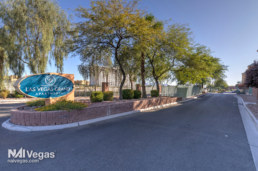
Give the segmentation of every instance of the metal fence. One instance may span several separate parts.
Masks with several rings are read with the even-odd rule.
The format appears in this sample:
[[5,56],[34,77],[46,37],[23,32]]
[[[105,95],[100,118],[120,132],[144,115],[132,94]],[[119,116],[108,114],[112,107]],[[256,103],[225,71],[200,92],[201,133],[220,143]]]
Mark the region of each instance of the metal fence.
[[[90,96],[91,92],[94,91],[102,91],[102,87],[88,86],[76,86],[75,89],[75,96],[77,97],[81,96],[85,97]],[[113,91],[114,95],[115,96],[119,96],[119,87],[109,87],[109,91]],[[129,87],[125,87],[122,89],[130,89]]]
[[196,95],[201,93],[202,89],[201,90],[201,86],[195,85],[191,86],[162,86],[161,91],[161,95],[164,96],[169,96],[173,97],[172,96],[185,98]]
[[[185,98],[196,95],[201,93],[201,89],[202,90],[200,86],[195,85],[193,86],[162,86],[161,89],[161,95],[163,96],[180,97]],[[91,92],[94,91],[101,91],[102,89],[101,87],[87,86],[76,86],[75,89],[75,96],[81,96],[85,97],[90,96]],[[119,87],[109,87],[109,91],[113,91],[114,92],[114,96],[119,96]],[[157,88],[153,86],[146,86],[146,92],[149,97],[150,95],[151,90],[153,90]],[[124,89],[131,89],[128,87],[124,87]]]

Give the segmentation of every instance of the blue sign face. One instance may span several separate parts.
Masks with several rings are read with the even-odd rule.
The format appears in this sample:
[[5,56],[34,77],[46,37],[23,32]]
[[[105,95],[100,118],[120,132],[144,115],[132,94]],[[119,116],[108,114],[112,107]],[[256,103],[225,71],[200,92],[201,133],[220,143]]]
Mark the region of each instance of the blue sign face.
[[21,92],[27,95],[32,97],[43,98],[52,98],[61,97],[70,93],[73,89],[74,88],[73,83],[70,79],[57,75],[43,74],[39,74],[41,75],[34,75],[27,77],[20,82],[19,84],[19,88]]

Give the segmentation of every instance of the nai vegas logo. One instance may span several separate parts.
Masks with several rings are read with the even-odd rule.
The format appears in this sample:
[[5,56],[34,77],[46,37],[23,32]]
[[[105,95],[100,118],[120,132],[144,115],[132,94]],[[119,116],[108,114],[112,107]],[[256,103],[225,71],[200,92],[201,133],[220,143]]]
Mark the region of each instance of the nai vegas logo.
[[8,158],[7,162],[10,163],[17,163],[21,164],[26,163],[40,163],[38,162],[44,159],[51,159],[55,158],[55,152],[36,152],[32,150],[27,150],[21,147],[19,150],[15,149],[8,149]]

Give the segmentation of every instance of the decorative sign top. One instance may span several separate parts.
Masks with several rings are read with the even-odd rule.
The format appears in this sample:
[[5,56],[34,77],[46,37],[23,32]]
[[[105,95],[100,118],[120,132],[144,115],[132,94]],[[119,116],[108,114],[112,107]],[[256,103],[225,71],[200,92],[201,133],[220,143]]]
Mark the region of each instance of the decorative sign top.
[[44,98],[55,98],[64,96],[68,94],[72,91],[74,87],[73,82],[69,79],[65,77],[59,75],[51,74],[41,74],[37,75],[33,75],[26,77],[20,81],[19,81],[18,85],[19,91],[26,95],[31,97]]

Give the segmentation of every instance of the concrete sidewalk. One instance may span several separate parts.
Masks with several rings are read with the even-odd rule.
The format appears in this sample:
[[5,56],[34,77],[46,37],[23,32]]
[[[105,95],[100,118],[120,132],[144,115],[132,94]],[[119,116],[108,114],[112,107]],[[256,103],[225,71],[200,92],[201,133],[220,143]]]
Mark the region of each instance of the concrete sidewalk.
[[244,98],[242,98],[243,96],[236,95],[237,100],[238,98],[238,103],[239,111],[241,115],[242,119],[245,129],[249,144],[252,154],[255,166],[256,166],[256,170],[258,170],[258,123],[255,116],[252,112],[248,107],[247,105],[251,103],[255,103],[253,102],[257,100],[255,99],[253,99],[252,96],[244,96]]

